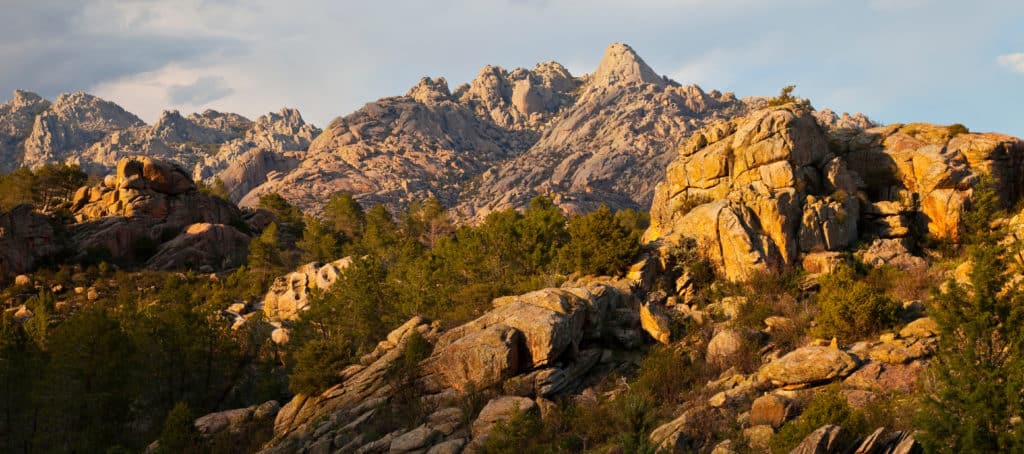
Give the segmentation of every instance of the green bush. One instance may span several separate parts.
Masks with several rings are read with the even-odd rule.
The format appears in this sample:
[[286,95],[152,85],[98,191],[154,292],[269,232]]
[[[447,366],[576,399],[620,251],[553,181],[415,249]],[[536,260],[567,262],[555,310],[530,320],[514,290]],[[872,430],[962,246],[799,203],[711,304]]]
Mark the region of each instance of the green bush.
[[603,204],[599,209],[591,213],[573,216],[568,222],[567,228],[570,239],[561,251],[566,270],[591,275],[616,275],[624,273],[639,250],[639,236],[627,226],[621,225],[608,207]]
[[200,452],[200,435],[194,424],[193,417],[186,402],[178,402],[168,414],[165,420],[159,441],[159,453],[193,453]]
[[817,297],[819,312],[816,321],[815,335],[825,338],[836,337],[841,342],[850,342],[872,336],[883,330],[893,327],[899,320],[900,305],[885,294],[883,290],[872,286],[859,278],[852,267],[843,267],[834,273],[820,279],[821,289]]
[[830,424],[843,427],[843,434],[837,446],[844,447],[849,445],[855,440],[857,435],[874,428],[867,427],[867,422],[863,413],[853,410],[837,386],[832,386],[817,393],[798,418],[784,425],[780,431],[772,437],[770,444],[772,453],[788,453],[803,441],[805,437],[822,426]]

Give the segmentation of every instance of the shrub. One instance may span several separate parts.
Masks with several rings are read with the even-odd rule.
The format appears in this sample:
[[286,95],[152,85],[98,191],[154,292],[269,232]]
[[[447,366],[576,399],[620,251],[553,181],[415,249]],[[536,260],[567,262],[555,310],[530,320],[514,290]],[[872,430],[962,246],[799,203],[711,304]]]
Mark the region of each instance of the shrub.
[[770,99],[768,102],[768,107],[780,106],[792,103],[794,103],[801,107],[810,107],[810,101],[807,99],[794,96],[792,94],[796,86],[794,85],[787,85],[781,89],[779,96]]
[[189,406],[184,402],[178,402],[168,414],[165,420],[159,441],[159,453],[190,453],[199,452],[200,435],[194,424]]
[[771,439],[770,448],[773,453],[788,453],[802,442],[804,438],[815,430],[825,425],[831,424],[843,427],[843,434],[837,446],[847,446],[855,440],[857,435],[868,431],[866,419],[863,413],[853,410],[847,402],[845,397],[836,386],[831,386],[816,394],[800,416],[795,420],[788,423]]
[[603,205],[592,213],[574,216],[569,220],[567,229],[571,239],[560,252],[568,270],[584,274],[603,275],[615,275],[623,273],[639,250],[639,236],[627,227],[620,224],[607,206]]
[[821,290],[818,296],[819,313],[816,319],[817,325],[814,333],[822,338],[836,337],[842,342],[849,342],[871,336],[896,324],[901,306],[886,295],[883,290],[872,286],[862,280],[858,280],[855,271],[850,267],[844,267],[820,281]]

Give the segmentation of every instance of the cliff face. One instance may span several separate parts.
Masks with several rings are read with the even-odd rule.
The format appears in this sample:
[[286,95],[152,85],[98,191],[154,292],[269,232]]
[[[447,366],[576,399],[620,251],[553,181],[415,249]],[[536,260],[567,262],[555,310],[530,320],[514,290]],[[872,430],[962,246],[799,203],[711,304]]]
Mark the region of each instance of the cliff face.
[[31,92],[16,91],[12,100],[0,105],[0,172],[8,172],[22,166],[33,168],[56,163],[78,164],[85,172],[102,174],[113,171],[120,158],[141,155],[175,162],[190,169],[196,179],[212,185],[219,179],[223,182],[235,200],[266,180],[266,173],[293,169],[320,130],[304,122],[298,111],[287,109],[265,115],[254,122],[240,115],[209,110],[184,116],[177,111],[165,111],[153,125],[148,125],[116,104],[85,93],[61,94],[53,104]]
[[706,256],[730,279],[740,280],[755,272],[794,265],[799,257],[820,251],[844,251],[859,240],[875,239],[909,245],[916,227],[938,238],[959,238],[962,213],[969,205],[973,187],[982,175],[992,175],[1002,195],[1010,202],[1021,196],[1021,176],[1024,171],[1024,141],[1004,135],[968,133],[957,128],[925,124],[894,125],[864,129],[841,127],[832,122],[821,124],[819,114],[794,104],[755,111],[751,115],[707,127],[687,140],[667,169],[665,181],[659,184],[651,209],[652,224],[645,237],[648,242],[661,242],[664,251],[688,237],[697,240]]
[[616,44],[609,47],[598,69],[591,75],[576,78],[556,62],[541,63],[531,70],[521,69],[510,71],[487,65],[474,80],[450,92],[444,79],[424,79],[405,96],[379,100],[350,115],[334,121],[311,147],[306,160],[293,171],[277,175],[243,199],[243,204],[252,205],[260,195],[275,191],[307,210],[319,212],[325,199],[319,195],[340,190],[351,191],[364,204],[385,203],[391,210],[400,210],[411,200],[432,196],[449,206],[456,206],[463,221],[478,221],[495,209],[525,207],[535,195],[551,195],[566,212],[594,209],[602,202],[617,208],[645,208],[650,202],[653,190],[679,141],[689,132],[716,118],[729,118],[747,111],[746,105],[729,94],[706,93],[696,86],[683,86],[657,75],[628,45]]

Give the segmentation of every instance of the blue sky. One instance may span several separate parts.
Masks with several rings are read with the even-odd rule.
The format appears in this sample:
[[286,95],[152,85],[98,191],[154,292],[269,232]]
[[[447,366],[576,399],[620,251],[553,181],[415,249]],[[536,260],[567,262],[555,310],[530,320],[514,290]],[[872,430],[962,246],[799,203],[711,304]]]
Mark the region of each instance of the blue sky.
[[307,120],[322,125],[379,97],[402,94],[422,76],[445,76],[453,86],[471,80],[482,66],[527,67],[548,59],[562,62],[576,75],[594,70],[608,43],[628,42],[656,71],[679,81],[747,96],[776,94],[782,85],[797,84],[797,94],[811,99],[815,107],[865,113],[879,122],[961,122],[976,131],[998,131],[1024,137],[1024,2],[1017,0],[960,2],[933,0],[631,0],[452,0],[300,1],[238,0],[116,1],[0,0],[7,19],[0,32],[0,98],[7,99],[14,88],[30,89],[52,99],[59,92],[85,90],[112,100],[152,122],[163,109],[175,108],[187,112],[209,108],[256,116],[285,106],[298,107]]

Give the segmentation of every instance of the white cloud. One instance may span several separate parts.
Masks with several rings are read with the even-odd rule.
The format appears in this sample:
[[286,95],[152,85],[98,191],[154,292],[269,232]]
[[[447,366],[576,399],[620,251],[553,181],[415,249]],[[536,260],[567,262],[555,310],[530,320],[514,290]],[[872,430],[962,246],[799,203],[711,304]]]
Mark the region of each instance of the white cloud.
[[729,91],[736,81],[741,80],[759,67],[773,62],[781,56],[785,48],[782,37],[776,35],[761,36],[755,43],[749,45],[725,48],[721,47],[709,50],[695,58],[688,61],[668,76],[674,80],[683,84],[689,84],[694,83],[706,89],[723,89]]
[[1012,53],[998,56],[997,55],[996,60],[998,64],[1009,69],[1014,72],[1021,74],[1024,74],[1024,53]]

